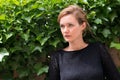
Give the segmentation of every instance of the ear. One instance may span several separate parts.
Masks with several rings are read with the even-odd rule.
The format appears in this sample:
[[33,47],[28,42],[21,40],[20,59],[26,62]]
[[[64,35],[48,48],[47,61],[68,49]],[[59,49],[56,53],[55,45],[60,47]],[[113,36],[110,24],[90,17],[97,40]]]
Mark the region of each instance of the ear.
[[86,28],[86,22],[83,22],[81,26],[81,29],[84,31]]

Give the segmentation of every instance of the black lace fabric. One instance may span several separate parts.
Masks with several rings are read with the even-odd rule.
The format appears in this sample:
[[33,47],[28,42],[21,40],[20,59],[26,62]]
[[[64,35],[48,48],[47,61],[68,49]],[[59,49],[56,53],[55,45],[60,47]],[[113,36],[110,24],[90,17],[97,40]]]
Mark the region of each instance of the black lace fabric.
[[51,55],[51,60],[49,66],[49,80],[120,80],[120,74],[117,69],[110,56],[105,47],[100,43],[90,43],[88,46],[83,49],[74,51],[69,51],[59,50],[55,52],[55,53]]

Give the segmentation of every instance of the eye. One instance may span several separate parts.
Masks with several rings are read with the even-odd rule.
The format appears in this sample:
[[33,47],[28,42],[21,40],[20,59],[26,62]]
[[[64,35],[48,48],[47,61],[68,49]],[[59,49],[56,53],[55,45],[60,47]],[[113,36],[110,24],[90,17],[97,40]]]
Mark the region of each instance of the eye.
[[64,25],[60,25],[60,28],[64,28]]
[[73,27],[75,25],[72,24],[68,24],[69,27]]

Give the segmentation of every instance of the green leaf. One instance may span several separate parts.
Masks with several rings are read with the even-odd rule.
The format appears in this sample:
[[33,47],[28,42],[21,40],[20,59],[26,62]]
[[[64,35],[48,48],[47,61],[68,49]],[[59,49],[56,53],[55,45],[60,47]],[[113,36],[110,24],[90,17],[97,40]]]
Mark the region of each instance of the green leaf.
[[0,16],[0,20],[5,20],[5,16],[7,16],[5,14],[1,14]]
[[29,37],[30,37],[29,32],[30,34],[30,29],[28,29],[27,32],[22,34],[22,38],[26,40],[24,41],[28,41]]
[[120,4],[120,0],[116,0],[119,2]]
[[110,47],[113,47],[120,50],[120,43],[111,42]]
[[102,24],[102,20],[98,18],[97,19],[96,18],[94,22],[97,24]]
[[17,13],[16,11],[16,16],[22,13],[22,11],[18,11]]
[[108,6],[107,9],[110,13],[112,10],[110,6]]
[[108,34],[112,34],[111,33],[109,29],[104,29],[102,32],[102,33],[106,39],[108,36],[110,35]]
[[8,39],[13,36],[13,33],[12,32],[8,34],[5,34],[6,39]]
[[79,2],[84,4],[88,4],[88,0],[79,0]]
[[39,7],[39,4],[35,4],[37,3],[33,4],[31,8],[34,9],[35,9]]
[[58,43],[60,42],[60,39],[56,39],[55,41],[51,41],[50,44],[56,48]]
[[114,20],[117,16],[118,15],[114,12],[110,14],[110,19],[112,23]]
[[10,50],[12,53],[16,51],[21,51],[23,48],[21,46],[17,45],[18,46],[12,47],[11,46]]
[[29,24],[31,21],[31,17],[25,17],[25,19]]
[[58,4],[62,2],[62,0],[51,0],[51,3],[56,4]]
[[0,37],[0,43],[2,43],[2,39],[3,39],[1,34]]
[[21,3],[22,6],[26,5],[32,1],[33,0],[22,0]]
[[37,74],[42,67],[42,64],[40,63],[36,63],[34,66],[35,72],[36,70]]
[[45,66],[40,69],[39,70],[37,74],[37,75],[41,75],[41,74],[49,72],[48,71],[48,66]]
[[27,69],[22,69],[18,71],[20,79],[21,78],[27,76],[28,76],[29,72]]
[[0,48],[0,62],[1,62],[4,56],[8,56],[9,54],[9,53],[6,48]]
[[24,29],[19,26],[16,27],[14,29],[18,31],[22,31]]
[[87,17],[90,18],[95,18],[96,14],[96,12],[95,11],[91,11],[88,15]]
[[35,39],[39,41],[42,46],[46,43],[44,42],[47,42],[50,37],[51,36],[43,37],[43,34],[42,33]]
[[42,47],[38,46],[37,46],[32,50],[32,54],[33,52],[39,50],[37,51],[42,52]]
[[37,18],[41,16],[44,12],[40,12],[42,13],[36,15],[35,17]]
[[42,46],[46,43],[44,42],[48,42],[46,41],[51,37],[49,36],[44,38],[40,41]]
[[14,4],[18,5],[19,7],[20,3],[18,0],[17,0],[12,0]]

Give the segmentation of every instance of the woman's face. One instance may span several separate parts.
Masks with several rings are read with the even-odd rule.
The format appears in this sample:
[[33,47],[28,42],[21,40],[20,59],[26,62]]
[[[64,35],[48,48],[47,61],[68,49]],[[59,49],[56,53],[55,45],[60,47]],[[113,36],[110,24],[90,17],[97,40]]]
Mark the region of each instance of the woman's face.
[[82,22],[84,23],[80,25],[74,15],[70,14],[68,15],[63,16],[60,20],[60,27],[62,34],[64,38],[67,42],[72,42],[78,40],[76,39],[81,39],[82,37],[83,30],[85,29],[84,22]]

